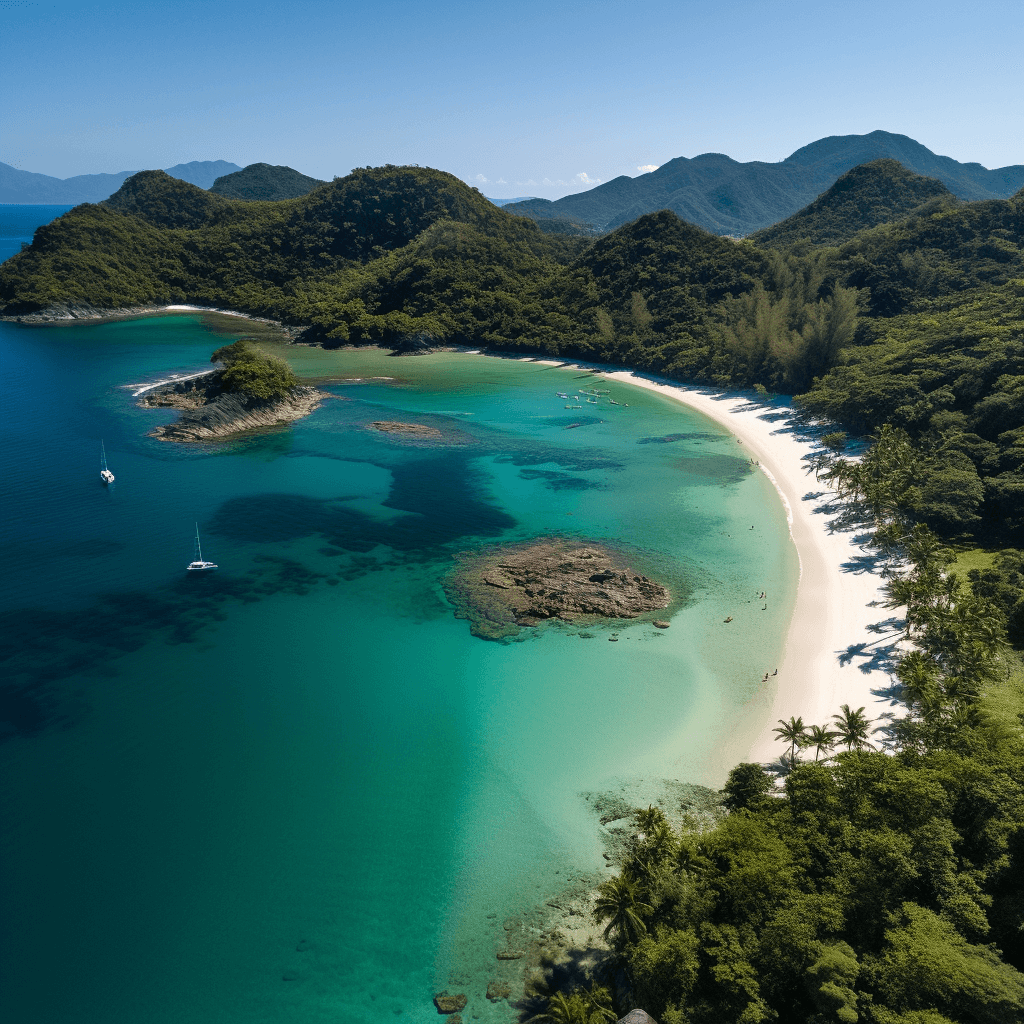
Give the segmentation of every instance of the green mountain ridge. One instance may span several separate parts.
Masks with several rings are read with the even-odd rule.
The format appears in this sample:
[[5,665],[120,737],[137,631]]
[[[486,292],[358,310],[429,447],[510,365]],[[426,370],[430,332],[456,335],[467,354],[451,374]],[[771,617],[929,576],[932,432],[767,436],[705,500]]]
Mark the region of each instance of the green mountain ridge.
[[804,239],[813,245],[837,245],[847,241],[860,231],[903,218],[930,200],[943,199],[954,205],[957,201],[950,191],[938,180],[915,174],[894,160],[882,159],[858,166],[847,172],[824,193],[802,210],[781,222],[750,235],[750,239],[759,245],[779,249]]
[[243,200],[276,201],[297,198],[304,195],[326,182],[302,174],[290,167],[256,163],[235,172],[218,177],[210,187],[210,192],[230,198]]
[[809,204],[853,167],[883,158],[895,159],[910,171],[940,180],[956,197],[970,201],[1006,198],[1024,185],[1024,164],[989,170],[976,163],[963,164],[948,157],[939,156],[906,136],[877,131],[861,136],[835,136],[812,142],[775,165],[758,161],[740,163],[722,154],[704,154],[691,159],[680,157],[636,178],[623,176],[584,192],[554,201],[538,200],[509,205],[509,212],[536,218],[559,217],[586,222],[607,231],[658,209],[672,209],[677,215],[714,233],[742,237],[783,220]]

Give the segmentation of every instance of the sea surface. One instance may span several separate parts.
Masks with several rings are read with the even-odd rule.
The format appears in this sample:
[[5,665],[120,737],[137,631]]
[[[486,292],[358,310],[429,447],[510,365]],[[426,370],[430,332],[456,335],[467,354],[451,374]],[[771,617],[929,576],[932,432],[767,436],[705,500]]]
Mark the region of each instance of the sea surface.
[[[379,351],[275,347],[331,396],[312,416],[290,426],[207,445],[172,445],[146,436],[175,412],[138,408],[131,387],[208,367],[210,351],[244,332],[244,322],[189,314],[92,325],[25,327],[0,323],[4,571],[0,591],[0,1019],[17,1024],[236,1024],[438,1019],[430,999],[444,987],[470,996],[464,1020],[510,1021],[512,1010],[483,998],[487,981],[514,973],[517,963],[495,961],[507,924],[604,865],[598,826],[582,796],[629,780],[671,778],[720,786],[742,740],[764,721],[772,689],[760,679],[776,665],[795,596],[797,561],[779,496],[725,430],[667,398],[572,369],[462,352],[396,358]],[[449,605],[442,585],[457,552],[553,534],[613,544],[672,589],[677,603],[667,632],[645,622],[537,627],[504,644],[477,639]],[[445,443],[414,442],[367,428],[379,419],[421,423],[441,429]],[[205,554],[221,569],[198,580],[186,574],[197,522]],[[555,395],[584,387],[610,392],[576,410]],[[106,489],[99,481],[101,439],[117,483]]]
[[0,204],[0,263],[19,252],[23,245],[31,244],[35,231],[38,227],[48,223],[74,207],[68,205]]

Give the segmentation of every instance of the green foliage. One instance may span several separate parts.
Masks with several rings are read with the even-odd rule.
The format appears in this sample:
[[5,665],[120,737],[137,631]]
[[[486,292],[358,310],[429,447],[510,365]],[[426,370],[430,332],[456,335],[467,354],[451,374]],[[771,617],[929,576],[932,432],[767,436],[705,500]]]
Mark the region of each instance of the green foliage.
[[860,165],[845,173],[825,192],[810,204],[789,218],[753,234],[751,240],[767,248],[784,248],[795,243],[811,244],[819,246],[836,246],[851,239],[860,231],[904,218],[914,210],[930,200],[942,198],[952,205],[957,205],[955,198],[942,182],[910,172],[894,159],[881,159]]
[[218,177],[210,188],[210,192],[229,198],[250,201],[276,201],[297,198],[307,194],[325,182],[305,175],[289,167],[257,163],[249,165],[240,171]]
[[242,338],[232,344],[218,348],[211,357],[211,362],[222,362],[225,367],[221,375],[221,383],[226,391],[240,393],[249,399],[273,400],[284,396],[290,389],[298,384],[298,379],[285,361],[261,351],[254,346],[252,339]]

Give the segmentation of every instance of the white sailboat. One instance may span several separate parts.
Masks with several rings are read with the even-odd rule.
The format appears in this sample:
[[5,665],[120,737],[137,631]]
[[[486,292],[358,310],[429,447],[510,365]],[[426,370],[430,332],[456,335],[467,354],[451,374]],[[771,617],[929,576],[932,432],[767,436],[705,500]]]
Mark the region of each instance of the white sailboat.
[[101,439],[101,464],[100,479],[105,486],[113,483],[115,479],[114,474],[108,469],[104,443]]
[[205,571],[214,570],[218,568],[217,564],[203,560],[198,531],[198,525],[196,522],[196,530],[194,550],[194,559],[187,567],[187,571]]

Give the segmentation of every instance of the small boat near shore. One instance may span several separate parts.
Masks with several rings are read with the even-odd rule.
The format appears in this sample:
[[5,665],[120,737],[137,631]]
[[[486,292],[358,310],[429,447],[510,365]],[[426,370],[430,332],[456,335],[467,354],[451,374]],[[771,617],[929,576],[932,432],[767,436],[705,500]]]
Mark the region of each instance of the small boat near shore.
[[115,478],[114,474],[108,469],[104,443],[101,439],[101,465],[100,478],[102,483],[107,487],[114,482]]
[[196,523],[196,530],[194,548],[194,559],[187,567],[187,571],[192,572],[201,572],[215,570],[219,567],[217,564],[204,560],[202,556],[201,548],[198,530],[198,523]]

